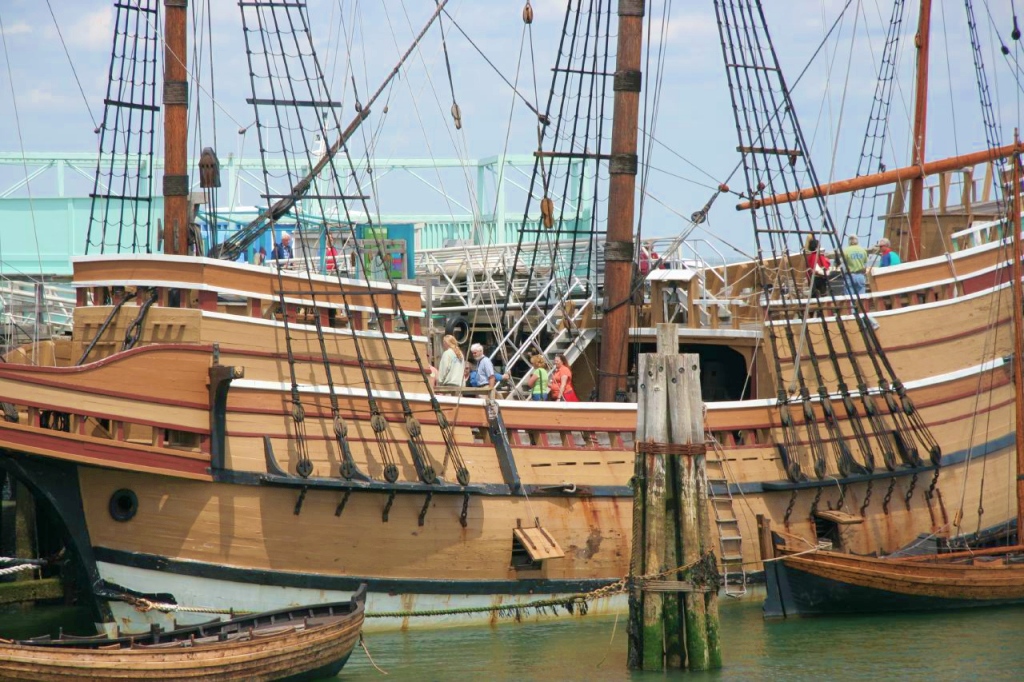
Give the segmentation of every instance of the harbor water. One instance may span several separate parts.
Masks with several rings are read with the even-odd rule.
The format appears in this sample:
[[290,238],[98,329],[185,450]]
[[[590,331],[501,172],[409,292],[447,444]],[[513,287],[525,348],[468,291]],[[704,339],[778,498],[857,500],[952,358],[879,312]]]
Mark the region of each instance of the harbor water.
[[[708,673],[627,673],[625,664],[626,646],[625,618],[567,618],[536,624],[501,623],[497,626],[367,634],[364,642],[375,663],[387,676],[376,670],[361,647],[357,647],[339,679],[355,681],[382,680],[469,680],[522,682],[532,680],[652,680],[670,677],[696,681],[785,680],[968,680],[1021,680],[1024,668],[1024,608],[1011,607],[944,613],[800,619],[767,622],[762,619],[759,599],[739,601],[723,600],[721,613],[725,669]],[[69,632],[88,632],[89,624],[81,612],[62,608],[41,608],[23,613],[0,612],[0,637],[26,637],[55,631],[62,626]]]

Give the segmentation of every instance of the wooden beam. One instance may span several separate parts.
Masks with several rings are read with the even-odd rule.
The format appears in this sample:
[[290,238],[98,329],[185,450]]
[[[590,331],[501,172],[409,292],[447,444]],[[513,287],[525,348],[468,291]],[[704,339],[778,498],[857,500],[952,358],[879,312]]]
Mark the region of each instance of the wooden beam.
[[980,151],[922,164],[918,166],[911,166],[807,188],[783,194],[741,202],[736,206],[737,210],[747,210],[788,203],[819,197],[825,197],[869,188],[878,187],[918,177],[925,177],[948,171],[961,169],[1007,157],[1015,153],[1024,152],[1024,145],[1017,143],[993,149]]
[[603,320],[599,361],[598,400],[612,402],[626,386],[628,325],[631,308],[629,304],[634,268],[633,250],[635,206],[635,189],[641,79],[643,31],[645,0],[618,0],[618,35],[616,53],[616,79],[614,96],[609,189]]
[[[931,0],[921,0],[920,5],[918,32],[915,40],[917,51],[915,89],[914,129],[913,133],[911,165],[916,167],[923,165],[925,154],[927,111],[927,102],[930,32]],[[908,251],[906,260],[917,260],[922,252],[922,228],[924,181],[924,174],[911,180]]]
[[163,245],[165,254],[187,255],[190,202],[188,182],[188,160],[187,156],[188,134],[188,13],[187,2],[171,2],[164,0],[164,139],[164,209],[163,224],[164,230]]

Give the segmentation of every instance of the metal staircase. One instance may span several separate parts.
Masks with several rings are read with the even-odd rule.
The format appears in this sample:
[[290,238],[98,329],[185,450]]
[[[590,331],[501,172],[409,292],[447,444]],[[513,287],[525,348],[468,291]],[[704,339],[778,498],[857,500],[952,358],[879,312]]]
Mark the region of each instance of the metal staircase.
[[75,291],[70,284],[48,284],[40,282],[9,280],[0,280],[0,337],[4,351],[14,346],[60,334],[70,333],[76,300]]
[[[539,349],[539,339],[545,331],[553,332],[553,339],[540,351],[551,363],[556,354],[563,353],[570,364],[581,355],[585,348],[597,335],[597,329],[580,329],[581,322],[593,307],[593,288],[587,279],[573,276],[562,292],[556,293],[555,280],[548,281],[498,342],[490,355],[492,360],[500,357],[506,368],[512,367],[533,350]],[[515,381],[513,393],[520,395],[529,373]],[[525,339],[519,340],[523,329],[530,329]]]
[[706,460],[709,500],[713,510],[718,533],[724,592],[727,596],[736,597],[744,596],[747,592],[745,571],[743,562],[742,539],[737,516],[734,509],[734,501],[726,474],[724,463],[720,458],[721,450],[716,446],[708,450]]

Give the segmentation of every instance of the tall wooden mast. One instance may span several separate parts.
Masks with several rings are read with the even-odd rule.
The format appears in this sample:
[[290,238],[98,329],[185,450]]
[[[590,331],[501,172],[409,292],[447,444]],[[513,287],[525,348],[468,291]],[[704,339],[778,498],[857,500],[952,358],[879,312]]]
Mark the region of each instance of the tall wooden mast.
[[[1021,208],[1020,201],[1021,187],[1020,156],[1016,154],[1011,157],[1012,166],[1008,222],[1012,229],[1013,263],[1012,273],[1013,279],[1013,319],[1014,341],[1013,367],[1015,386],[1016,468],[1017,532],[1017,545],[1024,544],[1022,533],[1024,526],[1024,392],[1024,337],[1024,293],[1022,293],[1022,276],[1024,272],[1021,261],[1024,254],[1021,243]],[[1015,143],[1019,141],[1019,132],[1015,130]]]
[[[916,38],[917,57],[916,62],[916,81],[911,166],[921,167],[925,160],[926,129],[927,121],[927,103],[930,34],[931,0],[921,0],[918,30]],[[909,245],[906,255],[908,260],[916,260],[922,252],[922,221],[923,211],[924,177],[920,176],[911,179],[909,217]]]
[[164,151],[165,165],[163,181],[164,212],[163,225],[164,253],[171,255],[187,255],[189,212],[189,180],[187,171],[188,103],[187,58],[187,16],[188,0],[164,0],[165,17],[164,24],[164,72],[163,95],[164,121]]
[[605,245],[604,306],[600,352],[598,391],[600,401],[614,401],[618,392],[625,389],[630,311],[629,299],[632,282],[634,255],[633,243],[634,237],[635,179],[638,164],[637,145],[639,106],[642,77],[641,66],[645,0],[619,0],[617,13],[619,21],[614,89],[613,125],[609,166],[610,180],[608,203],[607,241]]

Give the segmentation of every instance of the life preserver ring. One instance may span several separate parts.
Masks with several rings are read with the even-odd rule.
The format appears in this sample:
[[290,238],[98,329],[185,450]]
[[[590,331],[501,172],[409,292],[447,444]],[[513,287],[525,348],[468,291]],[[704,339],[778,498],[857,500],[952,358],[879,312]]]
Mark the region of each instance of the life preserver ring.
[[468,321],[462,317],[452,317],[447,320],[445,327],[445,333],[453,336],[460,345],[464,344],[469,341],[470,333],[470,327]]

